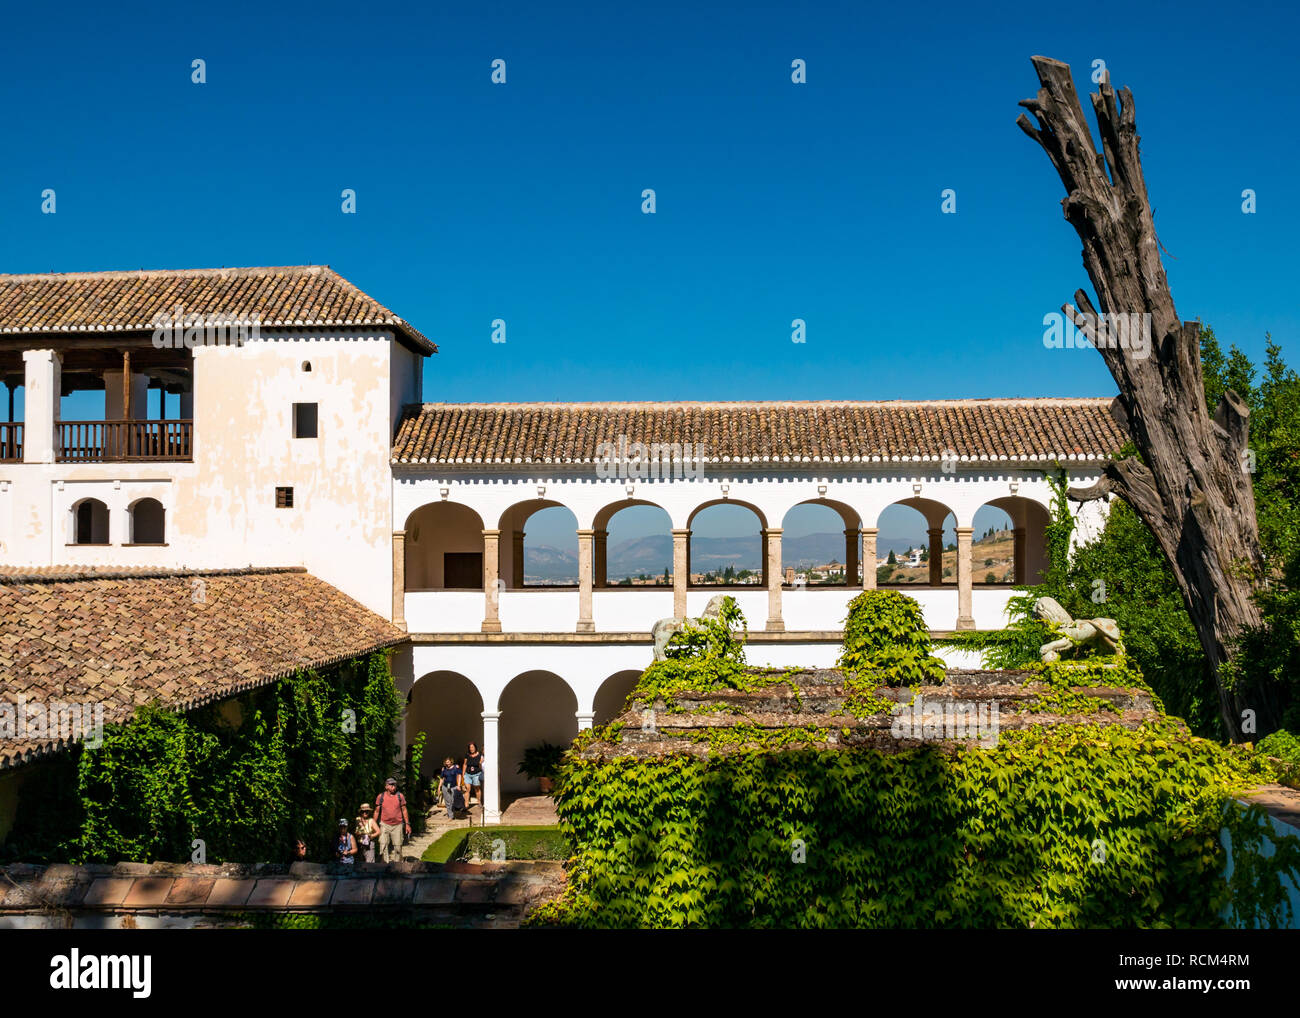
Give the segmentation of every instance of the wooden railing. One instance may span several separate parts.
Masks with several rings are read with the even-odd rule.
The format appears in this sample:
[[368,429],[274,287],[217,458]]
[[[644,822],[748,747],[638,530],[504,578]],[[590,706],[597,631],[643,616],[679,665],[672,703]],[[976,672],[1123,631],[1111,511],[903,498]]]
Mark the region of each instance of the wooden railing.
[[19,422],[0,422],[0,462],[21,462],[23,458],[23,424]]
[[61,462],[88,462],[192,460],[192,440],[193,422],[189,420],[130,420],[126,421],[59,421],[57,459]]

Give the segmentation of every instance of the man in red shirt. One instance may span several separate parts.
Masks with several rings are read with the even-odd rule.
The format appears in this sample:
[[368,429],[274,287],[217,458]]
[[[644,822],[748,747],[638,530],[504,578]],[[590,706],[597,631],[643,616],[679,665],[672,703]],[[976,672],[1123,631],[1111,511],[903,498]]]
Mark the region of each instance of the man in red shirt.
[[401,861],[401,850],[403,843],[403,833],[409,837],[411,831],[405,799],[397,790],[396,778],[391,777],[386,780],[385,791],[376,798],[376,813],[380,830],[378,845],[380,861],[387,862]]

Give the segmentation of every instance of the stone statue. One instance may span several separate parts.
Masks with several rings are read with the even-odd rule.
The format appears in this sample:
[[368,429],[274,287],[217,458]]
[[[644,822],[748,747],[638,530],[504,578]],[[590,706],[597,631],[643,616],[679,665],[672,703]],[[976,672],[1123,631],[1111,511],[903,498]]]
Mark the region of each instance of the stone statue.
[[1034,612],[1039,618],[1057,627],[1062,636],[1039,647],[1043,663],[1050,663],[1060,660],[1060,652],[1082,645],[1091,645],[1104,654],[1122,653],[1122,647],[1120,630],[1115,620],[1109,618],[1075,619],[1052,597],[1041,597],[1034,602]]
[[[672,636],[682,631],[688,623],[696,620],[681,618],[665,618],[656,622],[652,628],[652,637],[654,648],[654,661],[666,661],[666,647]],[[701,617],[714,620],[719,619],[723,602],[727,595],[721,594],[711,597]]]

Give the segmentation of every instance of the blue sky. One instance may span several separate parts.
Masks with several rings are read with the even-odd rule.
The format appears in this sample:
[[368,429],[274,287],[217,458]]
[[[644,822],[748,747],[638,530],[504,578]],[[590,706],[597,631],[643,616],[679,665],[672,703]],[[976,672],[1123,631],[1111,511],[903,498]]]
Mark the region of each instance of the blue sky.
[[[0,39],[0,92],[6,112],[7,158],[0,162],[0,272],[327,263],[435,339],[442,350],[426,367],[426,398],[445,400],[867,398],[1112,394],[1115,388],[1094,351],[1044,349],[1042,318],[1087,283],[1076,237],[1060,215],[1061,186],[1043,153],[1014,126],[1018,101],[1035,93],[1031,53],[1070,61],[1082,89],[1097,58],[1136,93],[1145,170],[1178,309],[1258,357],[1268,329],[1295,361],[1300,322],[1294,286],[1300,214],[1291,192],[1300,154],[1293,48],[1300,16],[1279,6],[1144,3],[1089,17],[1077,5],[589,4],[360,5],[329,3],[10,7]],[[942,189],[957,191],[957,214],[940,213]],[[344,187],[357,192],[357,214],[339,211]],[[43,189],[57,191],[57,214],[41,214]],[[793,59],[807,61],[807,84],[790,82]],[[1257,191],[1258,213],[1241,213],[1243,189]],[[656,190],[657,213],[641,213],[643,188]],[[193,59],[206,60],[207,83],[191,83]],[[489,81],[495,58],[506,60],[506,84]],[[807,342],[791,342],[793,319],[807,321]],[[491,342],[492,320],[506,321],[506,343]]]

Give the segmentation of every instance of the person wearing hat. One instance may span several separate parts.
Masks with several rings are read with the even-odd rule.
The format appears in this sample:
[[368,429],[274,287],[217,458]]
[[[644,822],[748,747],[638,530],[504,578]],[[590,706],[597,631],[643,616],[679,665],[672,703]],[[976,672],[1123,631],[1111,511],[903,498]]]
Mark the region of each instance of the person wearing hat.
[[405,798],[397,789],[397,783],[395,777],[389,777],[386,782],[384,791],[376,799],[375,810],[379,827],[379,859],[383,862],[400,862],[404,834],[409,837],[411,831]]
[[340,818],[339,823],[339,831],[336,846],[336,860],[344,864],[350,865],[354,864],[357,851],[357,845],[356,840],[349,830],[349,824],[345,818]]
[[363,861],[370,863],[375,862],[375,855],[379,833],[379,827],[373,817],[372,808],[369,803],[361,803],[359,816],[355,818],[353,827]]

